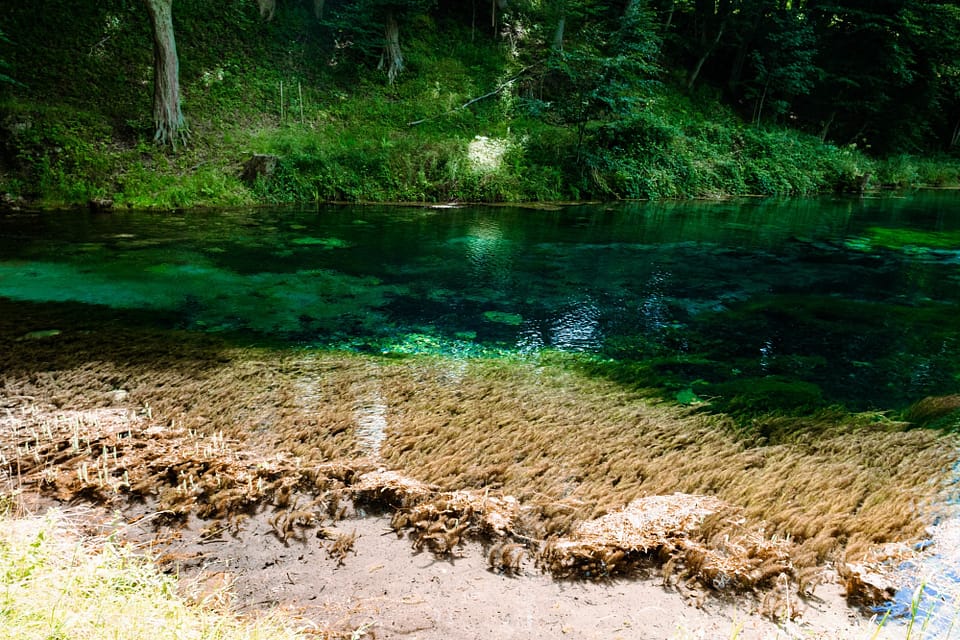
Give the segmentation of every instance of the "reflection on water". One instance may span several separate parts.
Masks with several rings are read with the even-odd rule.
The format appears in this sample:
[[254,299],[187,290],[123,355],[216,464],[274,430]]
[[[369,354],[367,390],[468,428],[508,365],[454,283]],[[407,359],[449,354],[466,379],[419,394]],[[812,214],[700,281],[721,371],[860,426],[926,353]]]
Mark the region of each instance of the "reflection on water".
[[525,322],[518,332],[518,335],[515,347],[518,353],[524,355],[531,355],[535,354],[547,346],[547,342],[544,338],[543,332],[537,324],[533,322]]
[[509,240],[504,239],[500,229],[500,222],[494,218],[475,221],[469,228],[469,235],[465,238],[466,252],[466,258],[471,267],[470,274],[473,283],[484,283],[491,286],[502,287],[510,285],[513,272],[512,265],[513,248]]
[[356,435],[367,454],[374,458],[378,458],[387,427],[387,405],[379,389],[374,388],[363,393],[358,398],[354,408],[354,418],[357,425]]
[[532,354],[547,348],[592,355],[613,363],[651,363],[647,369],[631,369],[641,382],[723,398],[733,385],[749,386],[762,379],[803,382],[808,402],[880,409],[901,408],[927,395],[954,393],[960,389],[960,343],[954,309],[960,301],[960,215],[957,194],[939,193],[904,199],[625,204],[547,212],[506,208],[425,209],[325,207],[318,210],[253,210],[211,214],[69,213],[0,216],[0,296],[29,301],[72,301],[118,308],[156,310],[180,328],[231,333],[269,343],[409,353],[427,351],[453,355]]
[[664,328],[669,325],[669,310],[665,293],[670,289],[671,273],[657,269],[650,277],[645,288],[645,296],[640,311],[644,327],[647,333],[652,336],[656,336],[662,333]]
[[560,349],[571,351],[589,351],[596,350],[601,343],[603,338],[600,326],[601,309],[588,296],[580,300],[573,301],[558,310],[558,314],[552,320],[550,326],[550,345]]

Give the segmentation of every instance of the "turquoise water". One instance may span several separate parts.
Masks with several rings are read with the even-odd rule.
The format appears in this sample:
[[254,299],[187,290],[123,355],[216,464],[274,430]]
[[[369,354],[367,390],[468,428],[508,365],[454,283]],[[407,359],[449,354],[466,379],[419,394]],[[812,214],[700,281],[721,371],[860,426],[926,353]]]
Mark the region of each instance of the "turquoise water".
[[[75,212],[0,215],[0,296],[17,301],[96,304],[101,308],[155,310],[157,326],[223,334],[276,346],[342,348],[375,353],[440,353],[458,357],[512,354],[534,356],[548,349],[581,354],[590,371],[628,383],[656,387],[686,403],[708,396],[732,410],[799,409],[838,403],[853,409],[899,409],[925,396],[960,392],[960,192],[928,192],[901,198],[651,204],[641,203],[570,207],[555,211],[501,207],[331,207],[193,213]],[[24,333],[70,327],[22,326]]]

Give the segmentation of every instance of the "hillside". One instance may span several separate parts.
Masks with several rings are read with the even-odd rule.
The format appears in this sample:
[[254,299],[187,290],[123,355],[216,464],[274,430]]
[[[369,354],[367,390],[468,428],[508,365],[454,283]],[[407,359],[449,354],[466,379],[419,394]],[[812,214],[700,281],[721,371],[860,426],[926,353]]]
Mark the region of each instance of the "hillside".
[[[851,136],[852,119],[862,114],[839,98],[827,127],[818,126],[813,103],[825,94],[813,84],[796,81],[827,72],[793,43],[791,60],[775,58],[768,43],[792,30],[756,37],[758,26],[793,17],[795,9],[768,9],[754,15],[751,1],[710,10],[719,31],[713,46],[694,56],[695,36],[707,34],[699,3],[567,2],[559,17],[534,2],[461,3],[370,0],[359,2],[268,2],[177,0],[172,7],[187,144],[157,145],[152,115],[153,41],[145,3],[117,0],[80,4],[56,0],[47,3],[13,2],[0,21],[0,192],[8,205],[65,206],[95,202],[117,206],[170,208],[320,201],[504,201],[716,197],[735,195],[803,195],[868,187],[957,184],[959,163],[939,131],[950,125],[917,112],[914,135],[865,124]],[[729,57],[747,56],[742,75],[764,80],[762,97],[746,79],[733,92],[720,71]],[[256,153],[279,158],[268,178],[242,180],[243,166]],[[384,44],[383,15],[395,21],[400,67],[392,70]],[[874,119],[894,117],[883,101],[875,97]],[[829,51],[824,33],[810,51]]]

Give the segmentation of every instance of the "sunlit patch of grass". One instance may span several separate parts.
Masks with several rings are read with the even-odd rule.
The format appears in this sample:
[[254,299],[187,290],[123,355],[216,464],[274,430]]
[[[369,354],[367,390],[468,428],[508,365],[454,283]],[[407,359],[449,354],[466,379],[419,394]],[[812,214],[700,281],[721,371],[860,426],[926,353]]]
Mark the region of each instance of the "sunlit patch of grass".
[[128,546],[109,538],[82,537],[63,513],[51,512],[47,516],[16,519],[4,516],[0,522],[0,636],[24,640],[60,638],[75,640],[153,638],[157,640],[253,640],[296,639],[304,636],[290,620],[276,613],[259,618],[239,618],[222,607],[210,607],[230,601],[221,590],[192,603],[179,594],[176,578],[161,573],[150,561]]
[[209,166],[189,167],[173,176],[164,171],[158,171],[156,167],[147,167],[139,162],[129,167],[121,178],[125,190],[117,194],[117,203],[136,208],[149,208],[172,209],[209,206],[237,206],[250,204],[254,201],[237,176],[228,174],[222,167]]

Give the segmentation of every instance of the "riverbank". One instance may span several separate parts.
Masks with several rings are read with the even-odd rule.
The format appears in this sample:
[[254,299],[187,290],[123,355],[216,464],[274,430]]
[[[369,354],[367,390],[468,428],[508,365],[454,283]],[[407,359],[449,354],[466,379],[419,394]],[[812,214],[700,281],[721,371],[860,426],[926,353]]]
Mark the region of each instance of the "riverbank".
[[[852,147],[840,148],[786,129],[758,128],[739,123],[730,112],[717,121],[712,105],[663,89],[631,135],[664,137],[656,146],[632,145],[588,169],[567,163],[576,152],[574,141],[564,129],[517,119],[472,123],[468,128],[455,121],[420,130],[404,123],[422,97],[412,98],[408,104],[388,102],[391,111],[367,122],[363,116],[380,97],[346,96],[335,104],[316,105],[305,122],[285,122],[270,114],[249,112],[233,117],[231,105],[195,116],[192,143],[173,154],[151,144],[148,131],[117,131],[106,114],[19,98],[0,102],[0,114],[8,160],[0,169],[0,193],[5,208],[62,208],[66,207],[172,209],[317,202],[525,202],[590,200],[717,198],[736,196],[797,196],[925,186],[950,187],[960,184],[960,161],[950,157],[897,156],[877,160]],[[249,168],[255,156],[267,159],[259,170]]]
[[415,637],[421,640],[503,638],[518,640],[553,637],[691,640],[698,638],[732,638],[752,640],[799,637],[827,640],[893,640],[904,636],[903,628],[891,622],[878,632],[873,622],[846,609],[838,585],[824,585],[795,621],[779,624],[754,612],[760,602],[752,596],[698,602],[666,587],[656,578],[558,582],[527,565],[515,576],[490,571],[480,544],[471,542],[443,561],[411,551],[409,542],[389,533],[389,520],[381,517],[349,518],[339,523],[355,537],[353,548],[341,562],[329,555],[326,542],[311,537],[285,545],[276,538],[265,516],[254,517],[237,533],[216,538],[198,530],[178,530],[164,545],[149,519],[76,507],[39,514],[0,517],[0,557],[5,558],[8,613],[3,623],[11,637],[30,638],[34,632],[56,628],[74,638],[178,638],[189,632],[202,640],[275,638],[378,639]]
[[[307,572],[303,551],[343,578],[345,591],[375,588],[382,555],[396,559],[413,580],[430,582],[428,606],[441,610],[452,589],[469,600],[477,573],[491,569],[490,594],[476,613],[464,600],[464,619],[424,613],[436,636],[419,629],[417,637],[443,637],[453,626],[505,625],[522,611],[503,608],[500,588],[534,589],[545,599],[603,598],[610,614],[639,625],[632,596],[658,598],[651,612],[662,624],[665,610],[677,614],[654,637],[678,638],[676,620],[730,636],[745,608],[764,633],[739,637],[768,637],[850,583],[849,565],[881,567],[883,557],[901,558],[932,523],[955,457],[956,437],[868,416],[833,417],[791,425],[791,440],[768,446],[748,446],[724,418],[657,401],[654,397],[589,378],[555,364],[434,358],[385,358],[333,352],[277,352],[233,346],[217,337],[180,333],[177,338],[87,314],[88,327],[57,332],[59,305],[21,305],[19,313],[2,313],[4,448],[8,477],[22,490],[64,502],[98,505],[130,522],[150,519],[139,540],[167,540],[185,565],[196,569],[251,555],[265,560],[244,565],[245,594],[253,602],[281,603],[293,567],[318,583],[298,588],[298,611],[313,606],[309,593],[324,593],[324,575]],[[678,493],[712,496],[689,513],[697,517],[660,520],[644,544],[618,546],[582,536],[626,514],[635,501]],[[358,626],[375,613],[417,610],[416,589],[379,600],[369,592],[349,622]],[[375,548],[361,558],[351,551],[377,539],[376,529],[400,545]],[[505,525],[490,525],[493,504],[509,516]],[[384,508],[391,521],[351,519]],[[574,624],[562,614],[530,624]],[[707,608],[705,620],[689,608],[699,601]],[[539,570],[576,581],[554,583]],[[431,574],[449,565],[450,581]],[[268,582],[260,578],[284,556]],[[382,467],[403,476],[376,475]],[[420,555],[400,556],[401,546]],[[256,583],[275,593],[266,597]]]
[[[559,580],[537,561],[535,546],[497,541],[494,532],[466,537],[444,552],[397,526],[396,512],[382,512],[384,496],[417,482],[369,471],[354,484],[364,486],[354,499],[332,499],[339,491],[332,485],[319,498],[298,480],[303,467],[283,454],[249,447],[217,434],[208,436],[156,425],[144,429],[144,416],[123,407],[82,411],[43,411],[34,405],[8,414],[3,431],[18,434],[24,457],[17,460],[20,474],[5,475],[4,508],[18,517],[0,516],[0,551],[8,560],[4,581],[9,599],[5,627],[12,636],[28,638],[35,628],[56,628],[73,637],[142,637],[134,621],[113,632],[113,619],[125,620],[133,606],[156,638],[179,637],[188,632],[210,639],[276,637],[470,639],[492,636],[521,639],[557,636],[678,640],[707,637],[766,639],[798,636],[828,640],[903,637],[903,628],[892,622],[878,632],[868,611],[847,608],[842,578],[828,570],[822,582],[801,597],[786,591],[788,581],[757,591],[705,590],[693,581],[676,580],[652,558],[627,574]],[[499,492],[487,491],[477,514],[495,515]],[[311,471],[348,479],[349,465],[320,465]],[[161,468],[178,471],[177,486],[162,487]],[[235,500],[221,500],[213,513],[213,481]],[[71,443],[57,441],[61,431],[74,438],[79,460],[70,460]],[[39,482],[27,456],[46,458]],[[102,450],[95,463],[78,462],[84,451]],[[235,481],[247,470],[252,482],[245,490]],[[47,507],[64,504],[72,492],[65,517]],[[52,449],[63,452],[55,463],[47,456]],[[114,602],[123,602],[124,612],[111,612]],[[161,483],[143,493],[151,478]],[[515,553],[508,562],[499,553]]]

